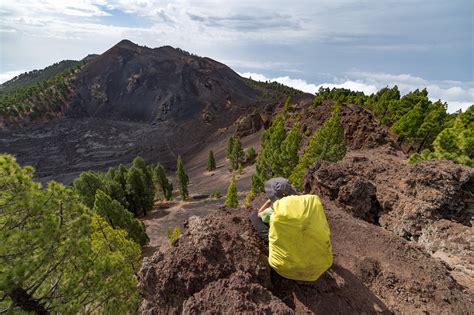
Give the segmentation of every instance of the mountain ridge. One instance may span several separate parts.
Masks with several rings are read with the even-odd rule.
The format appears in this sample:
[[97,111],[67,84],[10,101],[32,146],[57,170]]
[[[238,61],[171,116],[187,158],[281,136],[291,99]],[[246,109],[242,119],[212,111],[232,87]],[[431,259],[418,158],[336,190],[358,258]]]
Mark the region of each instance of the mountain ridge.
[[221,111],[242,106],[246,109],[263,94],[257,89],[246,84],[240,76],[228,67],[212,59],[195,56],[170,46],[165,46],[153,49],[137,45],[127,40],[123,40],[106,51],[84,67],[76,76],[76,96],[66,114],[75,117],[90,116],[126,120],[150,122],[170,119],[185,120],[205,110],[217,115]]

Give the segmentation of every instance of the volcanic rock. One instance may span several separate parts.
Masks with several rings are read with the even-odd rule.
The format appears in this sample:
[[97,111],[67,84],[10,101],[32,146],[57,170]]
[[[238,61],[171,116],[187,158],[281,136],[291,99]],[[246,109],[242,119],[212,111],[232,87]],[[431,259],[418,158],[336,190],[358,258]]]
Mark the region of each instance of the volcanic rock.
[[325,202],[327,216],[331,229],[335,260],[334,265],[316,282],[306,282],[284,279],[271,270],[267,262],[267,249],[254,232],[248,219],[249,211],[253,211],[265,200],[262,195],[251,202],[255,207],[244,209],[223,208],[205,217],[192,217],[188,223],[188,227],[170,248],[157,252],[150,258],[145,258],[140,274],[140,289],[144,299],[140,309],[143,314],[180,313],[193,314],[205,312],[212,313],[336,313],[340,314],[401,312],[406,313],[438,312],[445,313],[463,313],[473,308],[471,297],[451,277],[443,264],[401,238],[379,227],[357,219],[337,207],[330,201]]
[[[472,272],[474,265],[470,257],[474,257],[473,248],[468,245],[473,235],[472,223],[474,210],[474,169],[445,160],[434,160],[412,165],[405,163],[403,157],[389,153],[383,148],[371,150],[352,151],[342,161],[335,163],[320,161],[310,168],[303,181],[305,192],[315,193],[335,202],[342,208],[356,216],[369,222],[378,224],[397,235],[406,239],[417,242],[432,254],[443,260],[455,269],[455,275],[463,274],[459,281],[466,284],[465,278],[471,279],[469,287],[474,289],[474,280]],[[459,231],[458,237],[448,231]]]
[[176,121],[181,122],[196,118],[204,111],[217,120],[213,124],[231,123],[260,97],[261,92],[247,84],[244,79],[225,65],[211,59],[192,55],[182,50],[166,46],[153,49],[139,46],[127,40],[123,40],[89,63],[75,76],[76,96],[67,114],[74,117],[99,117],[118,120],[128,120],[145,122]]
[[260,115],[257,111],[254,111],[250,114],[248,114],[241,117],[235,122],[236,127],[236,131],[235,133],[241,137],[256,133],[257,132],[262,129],[263,125],[263,121]]

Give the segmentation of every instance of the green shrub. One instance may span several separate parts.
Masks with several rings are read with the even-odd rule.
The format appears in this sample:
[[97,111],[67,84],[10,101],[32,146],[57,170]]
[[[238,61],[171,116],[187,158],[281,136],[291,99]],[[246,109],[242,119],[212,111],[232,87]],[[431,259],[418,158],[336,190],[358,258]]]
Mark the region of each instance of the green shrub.
[[236,184],[235,176],[233,176],[231,181],[228,187],[228,191],[227,192],[225,201],[225,205],[232,208],[237,208],[238,206],[238,194]]
[[253,164],[255,161],[256,156],[256,152],[254,148],[252,147],[250,147],[245,150],[245,162],[249,164]]
[[181,233],[181,231],[179,227],[175,227],[172,231],[170,228],[166,228],[166,229],[165,233],[168,240],[169,245],[172,246],[175,241],[177,240]]
[[301,188],[301,180],[308,167],[319,160],[337,161],[343,158],[346,152],[346,148],[344,142],[344,131],[341,125],[340,118],[340,110],[338,106],[335,106],[333,112],[332,117],[326,121],[320,129],[314,133],[304,151],[304,152],[289,178],[289,179],[296,187]]
[[220,191],[216,191],[212,192],[209,196],[211,198],[218,199],[222,197],[222,195]]

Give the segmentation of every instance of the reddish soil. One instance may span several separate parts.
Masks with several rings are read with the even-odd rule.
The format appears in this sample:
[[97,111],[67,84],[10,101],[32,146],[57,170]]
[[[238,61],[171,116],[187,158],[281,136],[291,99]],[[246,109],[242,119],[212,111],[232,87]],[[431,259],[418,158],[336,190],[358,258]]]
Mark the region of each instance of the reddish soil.
[[[221,209],[203,218],[195,217],[190,218],[184,233],[170,248],[156,253],[150,258],[146,258],[140,273],[141,281],[140,288],[145,297],[140,311],[145,314],[178,313],[199,313],[205,311],[232,313],[239,312],[309,313],[337,313],[341,314],[398,312],[403,313],[466,313],[474,307],[472,298],[449,274],[444,264],[426,254],[419,248],[381,228],[355,218],[329,203],[326,206],[328,219],[331,227],[335,261],[333,267],[317,281],[309,283],[288,280],[275,275],[268,266],[265,248],[254,232],[247,217],[250,209]],[[265,199],[261,197],[253,203],[258,206]]]
[[304,180],[305,191],[317,194],[335,202],[337,206],[356,217],[378,225],[398,236],[416,243],[425,248],[426,252],[442,260],[449,265],[456,280],[474,292],[474,252],[471,245],[474,235],[472,226],[474,210],[474,169],[444,160],[435,160],[414,165],[406,164],[401,153],[394,154],[390,149],[382,148],[352,151],[339,163],[317,162],[307,173]]
[[[239,193],[239,199],[242,200],[249,188],[250,176],[255,172],[255,165],[249,165],[244,167],[241,174],[229,172],[228,168],[229,164],[225,156],[225,150],[227,142],[227,138],[217,135],[213,142],[209,143],[201,150],[193,155],[190,159],[186,161],[186,170],[190,179],[189,189],[192,194],[189,200],[183,201],[175,194],[174,200],[170,202],[163,202],[157,201],[154,207],[143,221],[145,224],[150,241],[148,246],[144,248],[143,256],[150,256],[158,249],[163,249],[168,247],[168,241],[165,234],[166,229],[177,227],[183,228],[183,223],[191,216],[195,215],[202,216],[216,211],[219,207],[224,205],[225,197],[228,185],[232,175],[236,175],[236,182]],[[242,138],[243,148],[253,147],[259,151],[260,149],[260,141],[261,131]],[[210,172],[206,170],[207,165],[208,151],[213,150],[217,166],[216,170]],[[170,172],[170,178],[176,188],[174,174]],[[209,197],[209,196],[216,193],[220,194],[221,198]]]
[[[141,309],[143,314],[212,312],[219,313],[333,313],[342,314],[365,313],[390,313],[413,314],[432,313],[467,314],[474,309],[472,249],[472,182],[474,174],[472,169],[441,160],[414,165],[406,164],[406,156],[396,144],[389,132],[378,126],[371,114],[354,105],[341,107],[348,153],[340,163],[319,162],[310,169],[304,179],[305,191],[321,195],[331,229],[335,263],[319,280],[310,283],[287,280],[273,274],[267,262],[267,251],[254,232],[246,216],[263,202],[265,196],[260,196],[252,202],[252,207],[245,209],[232,209],[202,206],[195,201],[196,208],[207,209],[209,214],[203,217],[190,216],[179,239],[171,247],[165,246],[144,261],[140,274],[141,280],[140,288],[144,298]],[[211,146],[217,153],[221,180],[214,182],[202,169],[207,157],[207,150],[197,154],[188,167],[195,176],[194,190],[204,193],[208,186],[224,189],[231,173],[225,172],[222,149],[226,146],[222,140]],[[302,116],[307,129],[318,128],[329,115],[331,102],[317,108],[298,107],[317,118]],[[248,182],[248,177],[243,179],[240,190],[245,190],[244,180]]]

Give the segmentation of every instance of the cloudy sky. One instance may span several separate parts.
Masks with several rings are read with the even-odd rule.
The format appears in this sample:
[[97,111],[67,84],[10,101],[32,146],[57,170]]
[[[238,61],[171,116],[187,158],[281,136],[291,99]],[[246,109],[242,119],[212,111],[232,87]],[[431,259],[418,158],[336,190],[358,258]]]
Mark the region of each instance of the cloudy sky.
[[384,86],[397,84],[403,92],[427,86],[431,98],[447,101],[451,112],[474,103],[473,27],[473,0],[339,0],[285,1],[179,0],[173,1],[151,0],[41,0],[0,1],[0,83],[24,71],[41,68],[64,59],[80,59],[91,53],[101,53],[124,38],[149,47],[172,45],[202,56],[207,56],[227,64],[240,74],[262,80],[276,80],[314,94],[320,85],[345,87],[371,93]]

